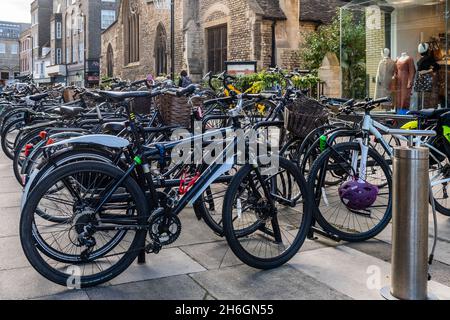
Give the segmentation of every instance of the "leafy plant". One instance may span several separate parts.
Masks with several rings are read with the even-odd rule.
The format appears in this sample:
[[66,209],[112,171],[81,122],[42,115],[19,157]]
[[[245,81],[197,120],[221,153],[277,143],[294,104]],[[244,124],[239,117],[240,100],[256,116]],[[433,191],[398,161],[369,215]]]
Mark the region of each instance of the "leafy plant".
[[[343,84],[343,97],[364,98],[366,94],[366,29],[364,16],[359,13],[352,12],[347,10],[342,10],[342,14],[337,13],[331,24],[321,26],[314,32],[304,34],[305,41],[300,49],[300,56],[304,67],[308,69],[317,71],[320,67],[324,57],[329,52],[335,53],[337,57],[340,57],[340,62],[342,70]],[[341,27],[342,29],[342,40],[341,37]]]
[[[236,80],[233,85],[241,92],[253,93],[259,93],[263,91],[270,90],[275,90],[280,87],[284,87],[287,85],[286,80],[283,75],[274,73],[270,73],[265,70],[258,73],[251,74],[243,76],[239,76]],[[295,87],[302,89],[307,89],[311,87],[315,87],[319,81],[318,77],[314,75],[301,76],[303,77],[297,76],[292,78],[293,83]],[[216,88],[220,88],[224,85],[221,82],[217,81],[213,84]]]

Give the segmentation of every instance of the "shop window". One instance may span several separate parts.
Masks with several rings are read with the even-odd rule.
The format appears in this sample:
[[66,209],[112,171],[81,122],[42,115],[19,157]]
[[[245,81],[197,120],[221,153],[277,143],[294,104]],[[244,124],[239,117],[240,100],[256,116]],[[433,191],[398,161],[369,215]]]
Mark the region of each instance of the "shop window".
[[[379,0],[364,2],[354,0],[342,7],[340,11],[342,30],[340,57],[342,75],[341,94],[347,98],[378,98],[389,96],[393,102],[385,106],[385,110],[403,113],[409,110],[414,110],[426,108],[448,107],[449,93],[448,83],[449,69],[448,19],[445,14],[446,1],[389,1]],[[362,37],[355,37],[354,33],[359,30],[363,32]],[[346,43],[346,39],[360,39],[356,42]]]
[[221,72],[225,69],[225,62],[227,59],[227,52],[228,54],[227,45],[227,25],[223,25],[207,29],[207,41],[208,63],[208,70],[216,73]]

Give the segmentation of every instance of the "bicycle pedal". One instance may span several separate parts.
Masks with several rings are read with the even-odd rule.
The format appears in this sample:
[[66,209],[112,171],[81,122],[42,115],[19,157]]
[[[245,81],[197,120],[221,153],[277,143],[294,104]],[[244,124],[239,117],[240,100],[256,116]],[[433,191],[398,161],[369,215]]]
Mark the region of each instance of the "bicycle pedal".
[[161,250],[162,249],[162,245],[158,243],[154,242],[155,243],[148,244],[145,248],[146,253],[148,254],[152,253],[154,254],[158,254]]

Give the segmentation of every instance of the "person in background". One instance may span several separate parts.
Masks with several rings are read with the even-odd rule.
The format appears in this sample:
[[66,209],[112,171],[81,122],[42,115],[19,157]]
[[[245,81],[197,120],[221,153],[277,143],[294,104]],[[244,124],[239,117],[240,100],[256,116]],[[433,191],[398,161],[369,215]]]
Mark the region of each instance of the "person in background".
[[188,87],[191,83],[192,85],[192,81],[189,77],[186,71],[184,70],[180,72],[180,77],[178,85],[180,87],[184,87],[182,88]]

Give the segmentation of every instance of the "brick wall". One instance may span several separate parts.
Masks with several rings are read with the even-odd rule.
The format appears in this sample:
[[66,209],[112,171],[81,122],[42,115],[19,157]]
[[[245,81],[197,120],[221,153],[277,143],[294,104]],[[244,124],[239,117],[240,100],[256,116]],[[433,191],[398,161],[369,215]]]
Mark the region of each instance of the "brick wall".
[[381,14],[381,23],[378,28],[370,27],[366,29],[366,49],[367,53],[366,58],[366,65],[367,73],[369,80],[369,93],[372,98],[375,92],[376,84],[375,80],[377,75],[378,68],[381,58],[381,53],[384,48],[386,44],[385,33],[386,33],[385,26],[385,19],[384,14]]

